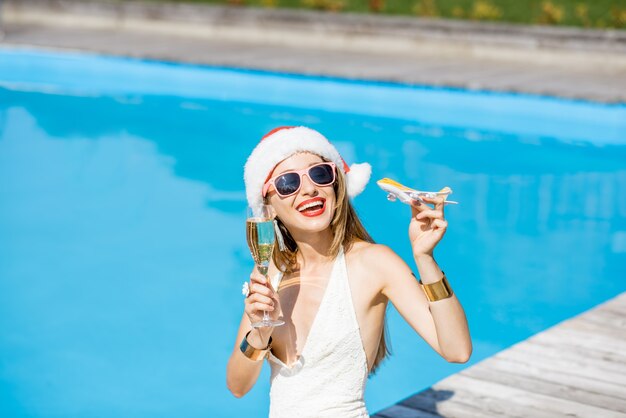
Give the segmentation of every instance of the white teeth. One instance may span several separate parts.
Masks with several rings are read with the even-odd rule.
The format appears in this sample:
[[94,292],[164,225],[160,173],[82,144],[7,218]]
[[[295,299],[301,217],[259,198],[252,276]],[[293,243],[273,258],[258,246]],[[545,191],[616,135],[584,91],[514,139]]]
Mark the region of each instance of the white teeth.
[[316,202],[311,202],[304,205],[297,210],[301,212],[303,211],[310,208],[317,206],[323,206],[323,202],[319,201],[314,201]]

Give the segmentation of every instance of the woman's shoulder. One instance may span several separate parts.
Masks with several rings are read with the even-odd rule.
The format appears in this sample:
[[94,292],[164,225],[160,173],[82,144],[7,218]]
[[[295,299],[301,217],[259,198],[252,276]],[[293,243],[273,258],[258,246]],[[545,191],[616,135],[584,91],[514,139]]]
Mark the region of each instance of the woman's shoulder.
[[354,243],[346,254],[350,274],[358,279],[359,287],[371,289],[376,294],[382,292],[387,285],[389,277],[395,275],[398,271],[402,271],[403,261],[391,248],[385,245],[362,241]]
[[411,269],[403,259],[394,251],[389,247],[385,245],[369,243],[368,242],[355,244],[348,254],[348,257],[354,256],[349,262],[353,273],[361,279],[359,283],[365,283],[369,284],[369,288],[376,289],[376,293],[380,292],[387,295],[386,290],[398,283],[406,282],[402,278],[410,277],[414,278]]
[[389,247],[385,245],[363,241],[354,241],[346,255],[359,264],[372,269],[377,270],[388,263],[399,259],[399,256]]

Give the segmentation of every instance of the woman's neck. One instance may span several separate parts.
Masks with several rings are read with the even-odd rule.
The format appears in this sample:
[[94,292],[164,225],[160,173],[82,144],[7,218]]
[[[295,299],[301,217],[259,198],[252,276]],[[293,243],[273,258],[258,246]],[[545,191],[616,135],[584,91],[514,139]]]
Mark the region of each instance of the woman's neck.
[[332,241],[332,234],[329,227],[328,229],[319,233],[307,234],[301,240],[295,239],[298,246],[298,251],[296,255],[300,270],[311,268],[317,265],[325,264],[332,260],[330,252]]

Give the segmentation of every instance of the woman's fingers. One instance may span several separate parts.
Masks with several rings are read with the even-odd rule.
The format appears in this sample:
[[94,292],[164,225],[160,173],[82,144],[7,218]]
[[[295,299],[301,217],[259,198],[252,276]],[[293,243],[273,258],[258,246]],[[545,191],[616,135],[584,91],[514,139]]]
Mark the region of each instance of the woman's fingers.
[[428,209],[420,212],[416,215],[415,214],[415,218],[419,220],[422,219],[429,218],[434,220],[435,219],[444,219],[443,211],[442,210],[432,209]]
[[252,302],[259,302],[271,305],[272,304],[274,303],[272,298],[268,296],[258,293],[253,293],[249,296],[249,300]]
[[[259,295],[265,297],[269,301],[271,300],[276,301],[276,293],[268,286],[269,282],[262,280],[258,281],[251,277],[251,284],[249,288],[250,292],[249,297],[255,295]],[[260,283],[265,282],[267,283]]]
[[[433,209],[436,210],[441,210],[443,213],[445,198],[440,196],[432,197],[425,196],[421,196],[422,202],[417,200],[413,200],[411,205],[413,216],[424,211]],[[431,204],[435,207],[432,208],[426,204]]]
[[247,313],[251,315],[260,313],[256,311],[265,311],[272,310],[274,309],[273,305],[272,305],[265,303],[259,302],[255,302],[250,300],[246,302],[246,306],[245,309]]
[[448,225],[447,221],[446,221],[442,219],[436,219],[432,222],[431,226],[434,229],[440,229],[445,231]]
[[253,283],[250,287],[250,292],[253,293],[258,293],[269,297],[273,297],[273,293],[271,289],[269,289],[266,285],[258,283]]
[[248,315],[251,319],[255,316],[261,316],[263,311],[272,311],[275,309],[275,305],[272,300],[264,296],[257,294],[253,294],[246,299],[245,304],[245,310]]
[[267,311],[272,311],[275,309],[273,306],[265,304],[258,302],[246,304],[245,311],[252,321],[254,317],[259,317],[263,315],[262,312]]
[[270,286],[271,285],[268,279],[256,270],[254,270],[250,277],[250,292],[245,301],[245,310],[253,323],[256,318],[261,316],[263,311],[274,311],[278,305],[278,301],[277,296]]
[[427,203],[434,205],[434,209],[443,211],[443,210],[445,203],[445,197],[441,196],[437,196],[433,197],[421,196],[422,200]]
[[[255,291],[255,290],[274,297],[276,292],[272,285],[270,280],[266,277],[262,275],[255,269],[250,276],[250,285],[251,291]],[[255,286],[255,284],[258,284],[269,291],[269,294],[260,288]]]
[[267,278],[256,271],[256,268],[253,273],[250,276],[251,283],[254,284],[255,282],[264,285],[268,282]]

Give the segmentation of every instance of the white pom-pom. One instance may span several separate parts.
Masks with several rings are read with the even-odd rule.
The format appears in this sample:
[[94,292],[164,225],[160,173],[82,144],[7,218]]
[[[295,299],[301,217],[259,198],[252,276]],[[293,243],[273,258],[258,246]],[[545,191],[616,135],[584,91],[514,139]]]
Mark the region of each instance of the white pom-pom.
[[370,179],[371,173],[371,165],[367,163],[361,163],[359,164],[352,164],[348,173],[347,174],[347,189],[349,197],[354,197],[361,193],[365,188]]

